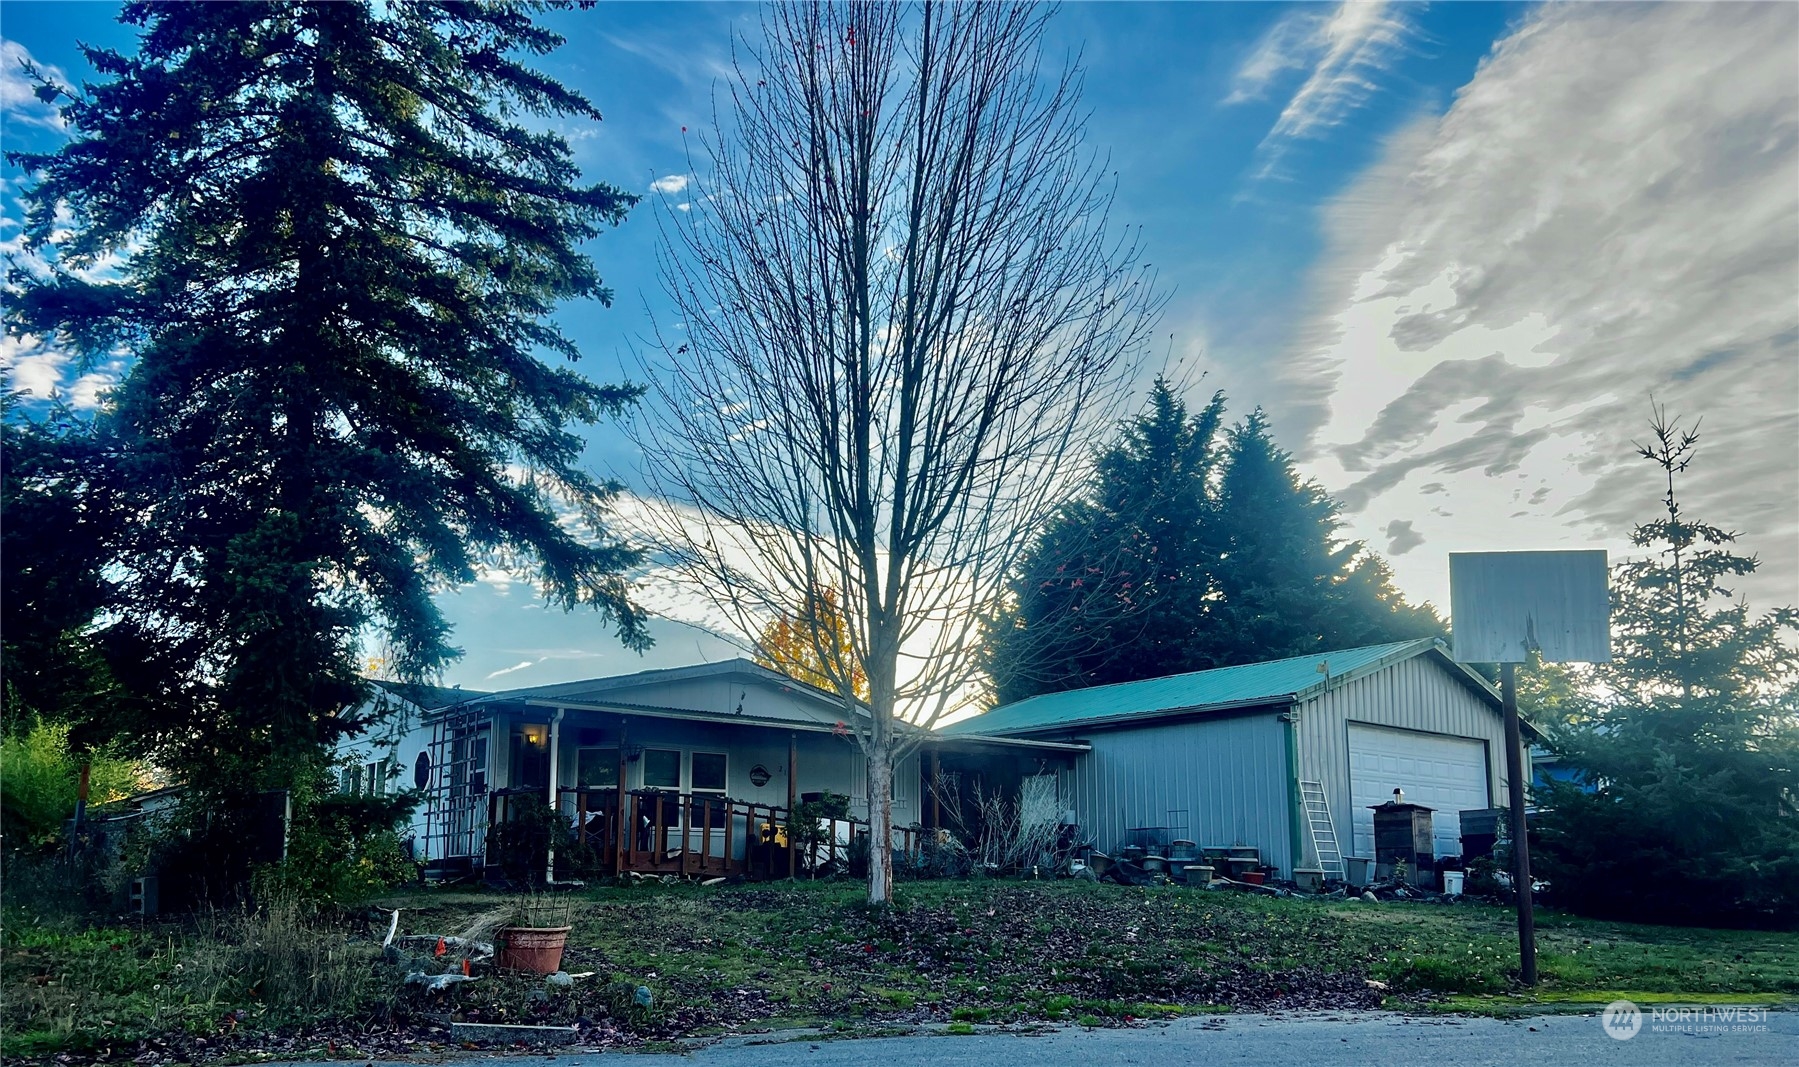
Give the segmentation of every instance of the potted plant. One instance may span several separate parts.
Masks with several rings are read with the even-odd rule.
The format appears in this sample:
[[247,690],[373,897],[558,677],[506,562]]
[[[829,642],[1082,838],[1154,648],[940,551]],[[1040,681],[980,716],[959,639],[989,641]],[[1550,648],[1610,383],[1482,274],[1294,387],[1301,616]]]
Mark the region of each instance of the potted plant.
[[496,951],[495,966],[499,969],[547,975],[559,971],[571,926],[572,904],[568,899],[536,895],[520,897],[504,922],[495,932]]

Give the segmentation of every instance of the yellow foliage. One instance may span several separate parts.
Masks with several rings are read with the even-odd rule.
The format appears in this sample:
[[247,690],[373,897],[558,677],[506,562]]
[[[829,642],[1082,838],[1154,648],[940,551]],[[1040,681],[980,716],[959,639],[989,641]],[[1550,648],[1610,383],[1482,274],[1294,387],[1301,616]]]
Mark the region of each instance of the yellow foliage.
[[847,670],[854,694],[859,698],[867,698],[867,679],[854,649],[836,590],[829,587],[815,587],[796,611],[778,616],[765,627],[760,637],[758,663],[831,692],[838,691],[829,663],[840,671]]

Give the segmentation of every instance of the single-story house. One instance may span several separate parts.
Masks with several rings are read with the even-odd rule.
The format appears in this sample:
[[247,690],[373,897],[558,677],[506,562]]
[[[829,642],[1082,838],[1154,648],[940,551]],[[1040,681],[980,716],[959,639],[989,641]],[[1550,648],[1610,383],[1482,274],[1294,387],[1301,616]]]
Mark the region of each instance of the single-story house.
[[1031,697],[944,727],[941,733],[1053,741],[1082,746],[1059,773],[1058,796],[1099,849],[1114,853],[1127,844],[1186,839],[1204,846],[1255,845],[1263,861],[1290,876],[1295,867],[1317,867],[1334,876],[1343,873],[1342,857],[1374,857],[1371,806],[1392,800],[1396,788],[1410,801],[1433,808],[1434,851],[1438,857],[1460,855],[1459,811],[1502,806],[1508,793],[1501,698],[1481,675],[1454,661],[1440,642],[1425,638]]
[[[866,765],[852,727],[867,711],[823,690],[743,658],[734,660],[490,693],[384,683],[362,714],[371,725],[338,749],[345,791],[419,789],[425,796],[410,828],[415,857],[443,870],[475,870],[486,865],[488,827],[506,820],[521,797],[554,803],[607,871],[788,874],[795,863],[784,832],[792,807],[810,794],[832,792],[849,796],[851,822],[867,821]],[[968,767],[995,788],[1060,772],[1082,746],[1054,741],[985,737],[966,731],[954,736],[928,734],[896,770],[893,815],[897,845],[913,844],[944,817],[925,777],[947,766]]]

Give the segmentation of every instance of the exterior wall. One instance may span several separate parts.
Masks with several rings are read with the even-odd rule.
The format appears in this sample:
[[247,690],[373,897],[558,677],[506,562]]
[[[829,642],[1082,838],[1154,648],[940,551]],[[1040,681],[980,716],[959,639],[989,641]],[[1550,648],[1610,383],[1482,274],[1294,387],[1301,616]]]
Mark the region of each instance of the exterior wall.
[[1060,772],[1060,804],[1073,809],[1084,833],[1103,851],[1114,854],[1125,842],[1125,830],[1142,826],[1174,826],[1173,837],[1192,840],[1201,845],[1256,845],[1264,861],[1286,872],[1291,871],[1291,806],[1287,761],[1287,725],[1276,718],[1282,709],[1260,709],[1246,714],[1182,720],[1130,729],[1079,734],[1093,749],[1075,758],[1072,769]]
[[[1304,702],[1297,709],[1298,751],[1301,778],[1320,783],[1327,795],[1340,846],[1346,855],[1352,854],[1353,835],[1347,726],[1352,722],[1482,740],[1487,748],[1489,803],[1502,806],[1506,791],[1503,720],[1500,712],[1451,673],[1451,669],[1424,653],[1367,676],[1353,680]],[[1454,818],[1454,812],[1436,816]],[[1308,838],[1305,851],[1312,852]]]

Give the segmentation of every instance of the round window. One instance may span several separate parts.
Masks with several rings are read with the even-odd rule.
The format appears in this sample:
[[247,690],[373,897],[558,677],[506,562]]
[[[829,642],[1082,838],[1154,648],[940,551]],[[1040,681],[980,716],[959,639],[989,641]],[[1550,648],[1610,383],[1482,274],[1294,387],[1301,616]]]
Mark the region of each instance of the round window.
[[770,772],[763,766],[759,764],[750,769],[749,777],[753,785],[759,788],[767,785],[771,778]]
[[413,776],[416,788],[423,789],[429,785],[432,772],[432,762],[428,752],[422,751],[418,754],[414,767]]

